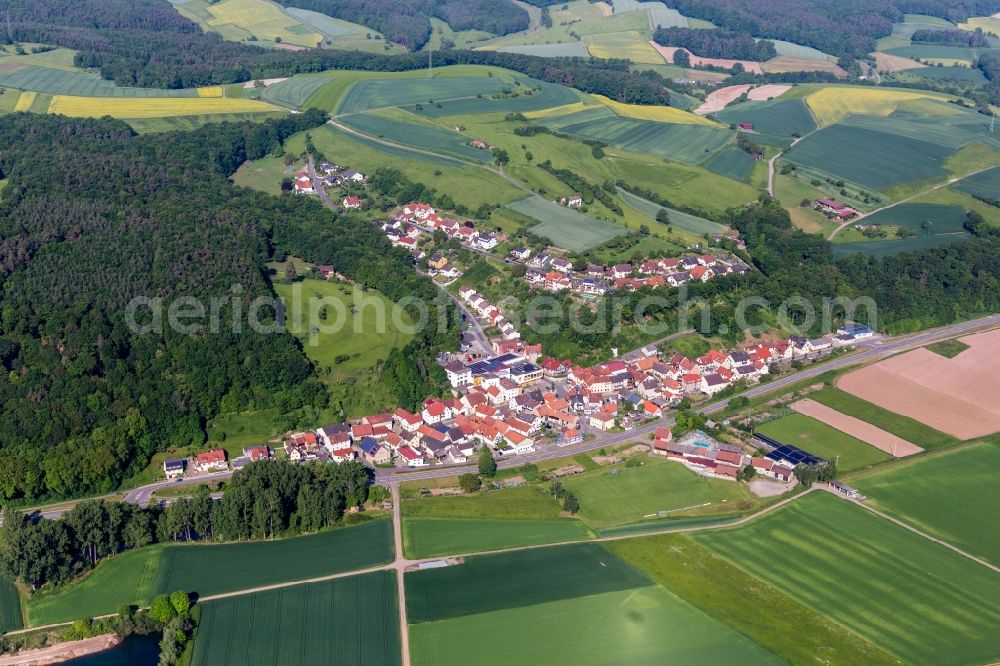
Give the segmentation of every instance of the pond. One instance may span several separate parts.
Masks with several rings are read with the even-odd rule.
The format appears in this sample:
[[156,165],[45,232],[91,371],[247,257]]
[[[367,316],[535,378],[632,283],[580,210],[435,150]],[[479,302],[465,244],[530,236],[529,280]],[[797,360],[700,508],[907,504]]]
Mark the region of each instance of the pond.
[[77,658],[63,663],[73,666],[156,666],[159,659],[159,634],[145,635],[133,635],[118,646],[109,650]]

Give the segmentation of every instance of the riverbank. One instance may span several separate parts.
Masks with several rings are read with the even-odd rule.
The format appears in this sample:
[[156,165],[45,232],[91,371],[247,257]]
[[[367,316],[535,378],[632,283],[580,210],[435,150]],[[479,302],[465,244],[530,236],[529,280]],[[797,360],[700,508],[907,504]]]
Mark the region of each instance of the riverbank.
[[81,640],[63,642],[43,648],[27,650],[23,650],[16,654],[0,656],[0,666],[38,666],[61,663],[76,658],[104,651],[118,646],[123,640],[115,634],[105,634],[98,636]]

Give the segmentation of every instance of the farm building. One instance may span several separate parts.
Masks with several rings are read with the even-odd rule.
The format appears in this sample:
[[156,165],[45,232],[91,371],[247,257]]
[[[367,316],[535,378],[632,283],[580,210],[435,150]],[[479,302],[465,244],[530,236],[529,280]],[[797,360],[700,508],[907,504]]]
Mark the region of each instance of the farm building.
[[819,199],[815,201],[814,206],[816,210],[836,217],[840,219],[849,219],[859,214],[857,211],[849,207],[844,203],[831,199]]
[[862,493],[856,489],[838,480],[830,482],[830,488],[840,493],[853,500],[862,500],[866,499]]

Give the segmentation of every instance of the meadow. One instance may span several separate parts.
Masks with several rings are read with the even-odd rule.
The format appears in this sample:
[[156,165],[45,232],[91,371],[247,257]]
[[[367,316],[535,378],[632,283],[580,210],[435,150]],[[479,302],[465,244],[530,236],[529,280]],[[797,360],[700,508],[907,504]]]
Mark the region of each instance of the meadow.
[[730,481],[701,477],[678,463],[657,457],[643,459],[644,466],[628,467],[621,463],[567,478],[562,484],[578,498],[581,508],[578,516],[594,529],[646,520],[663,510],[671,517],[736,513],[742,501],[753,502],[753,497],[744,487]]
[[956,438],[933,429],[913,419],[890,411],[833,387],[828,387],[810,394],[809,398],[836,410],[867,422],[926,449],[938,449],[952,446],[958,442]]
[[204,604],[192,661],[195,666],[221,666],[251,664],[268,664],[276,666],[297,666],[308,664],[392,666],[401,663],[401,657],[395,572],[382,571],[323,582],[301,585],[212,601]]
[[20,595],[16,587],[11,581],[4,577],[0,577],[0,634],[23,628],[23,621]]
[[609,542],[605,547],[688,603],[700,609],[716,620],[743,634],[792,664],[814,663],[820,654],[824,664],[832,666],[853,666],[857,664],[899,664],[896,659],[835,622],[776,588],[752,576],[683,535],[668,534]]
[[[695,609],[601,547],[587,544],[539,549],[466,559],[465,564],[439,569],[408,573],[405,580],[414,664],[535,663],[551,660],[553,645],[559,645],[559,661],[569,663],[616,663],[647,664],[707,662],[716,663],[781,663],[772,654]],[[498,636],[517,636],[517,640],[490,640]]]
[[492,162],[493,158],[491,151],[473,148],[467,144],[473,139],[452,130],[427,125],[417,122],[408,122],[372,113],[365,113],[339,117],[338,121],[351,129],[379,139],[470,161],[485,164]]
[[562,206],[535,195],[508,205],[509,209],[540,221],[538,225],[531,227],[532,233],[549,238],[556,246],[573,251],[587,250],[626,232],[624,227],[596,219],[578,211]]
[[390,521],[381,519],[353,527],[331,530],[312,535],[279,540],[222,544],[158,545],[131,551],[102,562],[91,572],[78,581],[59,589],[35,594],[27,602],[29,625],[35,626],[116,612],[121,603],[145,604],[158,594],[181,589],[204,596],[294,580],[318,577],[388,563],[392,558],[392,527]]
[[995,639],[995,629],[1000,621],[1000,610],[994,601],[1000,597],[1000,579],[991,570],[823,491],[804,496],[777,511],[739,527],[695,534],[691,538],[754,576],[774,586],[908,663],[958,664],[981,663],[996,659],[1000,650]]
[[755,430],[784,444],[790,444],[828,460],[838,459],[838,469],[842,472],[852,471],[888,460],[890,456],[858,439],[840,431],[820,421],[801,414],[792,414],[757,426]]
[[[403,348],[412,337],[412,333],[396,325],[397,318],[406,327],[412,326],[412,320],[407,312],[398,308],[378,292],[357,288],[334,281],[305,279],[292,284],[278,282],[273,286],[286,307],[286,327],[292,335],[299,339],[308,358],[318,365],[321,379],[328,386],[333,404],[342,403],[345,410],[352,414],[385,408],[392,404],[392,396],[374,371],[375,366],[386,358],[393,348]],[[327,320],[320,319],[320,310],[325,306],[327,310]]]
[[298,109],[320,88],[330,82],[331,76],[318,77],[293,77],[266,87],[261,93],[261,98],[270,103]]
[[921,530],[1000,566],[1000,531],[994,528],[1000,523],[1000,486],[995,482],[1000,469],[1000,446],[995,443],[983,443],[941,454],[925,457],[852,478],[851,483],[869,497],[869,504],[916,527]]

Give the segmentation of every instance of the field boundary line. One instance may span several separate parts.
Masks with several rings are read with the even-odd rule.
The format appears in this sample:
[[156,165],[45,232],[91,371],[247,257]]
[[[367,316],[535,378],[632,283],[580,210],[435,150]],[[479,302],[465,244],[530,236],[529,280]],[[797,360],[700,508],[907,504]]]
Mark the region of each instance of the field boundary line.
[[1000,574],[1000,568],[945,541],[932,536],[909,524],[860,501],[845,497],[825,484],[818,488],[835,495],[872,513],[927,540],[944,547],[995,572]]

